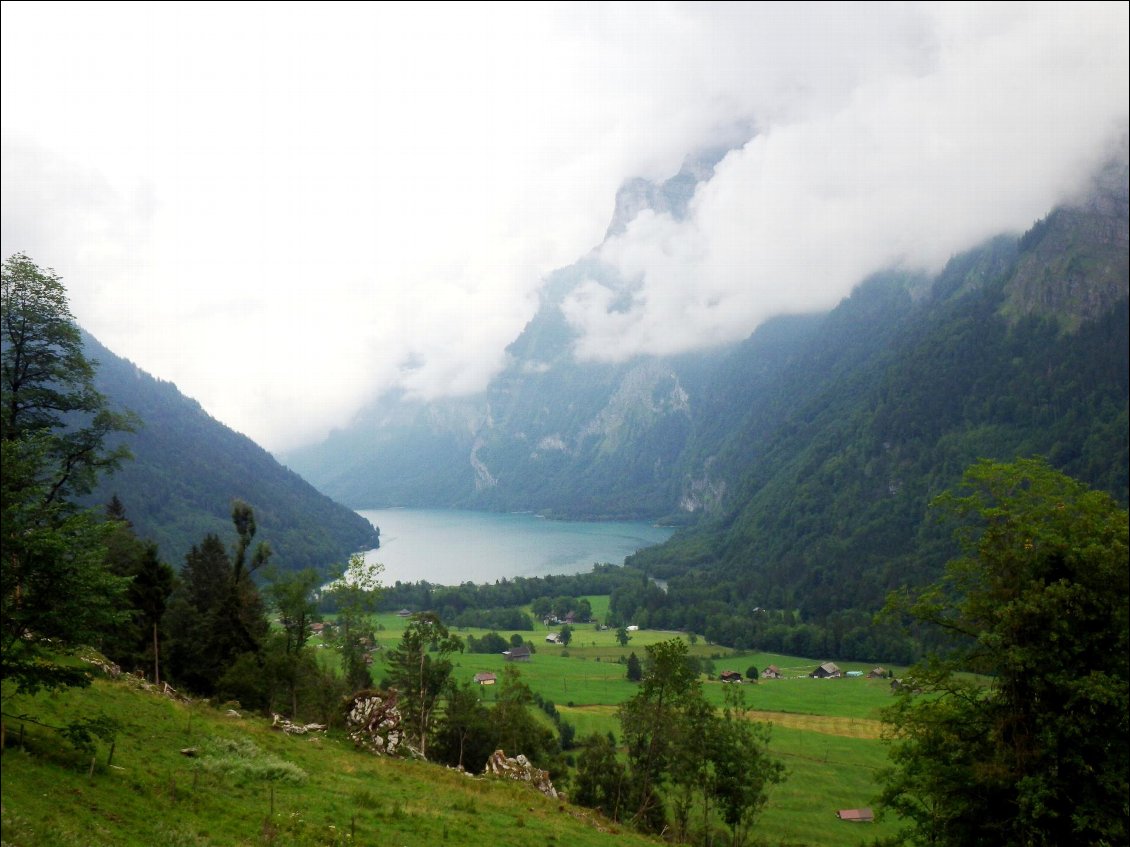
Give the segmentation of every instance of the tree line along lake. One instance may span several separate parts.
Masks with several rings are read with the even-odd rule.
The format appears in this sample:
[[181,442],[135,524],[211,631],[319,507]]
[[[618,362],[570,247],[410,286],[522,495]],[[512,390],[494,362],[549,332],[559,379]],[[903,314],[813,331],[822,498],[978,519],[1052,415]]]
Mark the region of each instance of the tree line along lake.
[[621,521],[598,522],[549,520],[532,513],[495,513],[464,510],[393,508],[357,511],[380,529],[381,547],[364,553],[367,562],[377,561],[385,567],[380,580],[386,585],[424,581],[439,585],[480,584],[505,579],[586,572],[596,563],[622,564],[625,558],[640,549],[666,541],[674,530],[645,522]]

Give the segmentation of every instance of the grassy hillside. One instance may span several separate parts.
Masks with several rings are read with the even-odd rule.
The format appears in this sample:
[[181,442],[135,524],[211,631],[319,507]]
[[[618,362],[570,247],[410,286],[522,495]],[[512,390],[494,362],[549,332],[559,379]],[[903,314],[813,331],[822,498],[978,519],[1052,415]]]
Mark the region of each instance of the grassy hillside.
[[[602,820],[591,811],[547,800],[527,787],[472,779],[440,766],[417,762],[381,760],[357,751],[339,728],[318,736],[292,737],[272,730],[262,717],[228,717],[225,708],[175,701],[124,682],[99,679],[90,690],[38,699],[34,710],[44,721],[59,723],[78,710],[106,713],[124,724],[110,758],[108,747],[99,748],[92,773],[90,757],[72,752],[53,733],[9,719],[3,765],[3,844],[8,845],[386,845],[626,845],[656,843]],[[886,681],[862,679],[812,680],[805,675],[827,656],[814,659],[768,654],[740,654],[700,641],[690,648],[693,655],[713,661],[717,671],[779,665],[787,678],[744,686],[749,719],[772,722],[771,753],[785,763],[789,779],[774,790],[753,835],[764,843],[829,847],[866,843],[895,831],[894,821],[862,826],[838,821],[835,810],[872,805],[875,772],[885,764],[887,750],[879,738],[878,712],[891,699]],[[522,634],[538,646],[531,662],[519,665],[522,679],[577,728],[579,738],[591,732],[620,733],[615,707],[636,692],[620,659],[677,634],[645,630],[634,633],[627,648],[616,643],[615,633],[580,624],[568,649],[544,643],[544,631]],[[458,679],[504,666],[502,656],[465,653],[454,657]],[[379,643],[386,649],[398,643],[406,621],[392,614],[377,617]],[[706,696],[721,705],[723,684],[704,677]],[[17,715],[31,704],[8,702],[4,712]],[[331,663],[336,653],[329,646],[319,652]],[[482,698],[490,703],[497,692],[483,687]],[[861,665],[839,663],[847,670],[871,670]],[[196,758],[182,756],[183,748],[196,748]],[[460,634],[482,637],[483,630],[464,630]],[[598,607],[607,598],[589,598]]]
[[[42,718],[57,721],[77,709],[103,711],[125,725],[112,751],[99,748],[92,772],[90,758],[62,750],[56,736],[27,723],[11,722],[3,763],[3,845],[37,845],[120,845],[206,847],[210,845],[499,845],[571,845],[591,847],[656,843],[603,822],[592,812],[547,799],[526,785],[476,779],[427,763],[380,759],[360,752],[339,732],[313,736],[288,736],[270,729],[268,720],[251,717],[228,717],[223,709],[177,702],[120,682],[97,680],[90,690],[42,699],[35,706]],[[196,748],[196,757],[181,755],[185,748]]]

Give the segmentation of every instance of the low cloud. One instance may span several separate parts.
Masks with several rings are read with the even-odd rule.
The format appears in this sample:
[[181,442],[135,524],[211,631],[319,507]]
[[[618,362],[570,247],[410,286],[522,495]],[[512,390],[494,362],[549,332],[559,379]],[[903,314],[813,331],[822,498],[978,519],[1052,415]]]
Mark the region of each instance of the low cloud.
[[1125,9],[1089,7],[1090,16],[1065,7],[1041,7],[983,18],[966,8],[940,10],[925,63],[914,61],[861,78],[834,103],[764,124],[753,139],[728,155],[698,189],[683,220],[645,210],[598,253],[620,283],[585,282],[564,302],[565,315],[581,334],[576,350],[581,358],[616,360],[639,354],[670,354],[743,337],[771,315],[829,309],[868,273],[891,267],[937,271],[952,255],[998,233],[1024,230],[1076,189],[1127,132]]
[[236,3],[219,6],[75,4],[62,16],[43,4],[3,4],[3,252],[22,250],[64,276],[78,321],[116,352],[181,388],[221,420],[277,451],[319,439],[388,388],[425,399],[479,391],[506,362],[505,349],[535,312],[544,279],[602,244],[618,187],[630,178],[667,179],[695,150],[731,149],[680,220],[646,211],[599,251],[611,274],[577,288],[565,304],[583,358],[611,358],[682,350],[742,337],[774,313],[830,307],[864,275],[885,264],[936,267],[951,254],[1000,229],[1023,229],[1072,188],[1127,118],[1127,7],[1123,5],[616,4],[542,6],[347,4],[272,7]]

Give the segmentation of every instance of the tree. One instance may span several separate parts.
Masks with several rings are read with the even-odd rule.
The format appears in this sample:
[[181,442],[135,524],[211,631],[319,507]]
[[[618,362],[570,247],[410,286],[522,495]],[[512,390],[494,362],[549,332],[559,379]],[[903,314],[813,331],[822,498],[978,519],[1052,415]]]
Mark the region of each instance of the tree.
[[621,647],[626,647],[631,638],[626,626],[620,625],[616,631],[616,638]]
[[643,674],[642,664],[635,652],[632,652],[627,661],[627,668],[626,677],[629,681],[638,682],[642,680]]
[[496,730],[489,710],[480,702],[478,687],[469,681],[459,684],[449,678],[445,695],[446,703],[443,715],[439,721],[432,748],[433,756],[436,761],[474,773],[481,772],[495,747]]
[[451,635],[436,615],[429,613],[421,613],[413,616],[397,648],[388,651],[387,659],[391,678],[400,695],[401,712],[404,716],[404,725],[426,759],[428,741],[436,708],[452,671],[452,664],[447,657],[453,652],[462,652],[463,644],[457,636]]
[[134,428],[132,417],[111,412],[93,385],[94,363],[84,357],[80,332],[70,312],[65,289],[53,270],[42,271],[26,256],[18,253],[4,262],[0,279],[0,551],[2,570],[2,623],[0,627],[0,676],[16,693],[88,684],[89,676],[81,669],[57,660],[60,655],[87,643],[93,643],[124,618],[123,597],[129,580],[111,573],[105,563],[105,542],[110,526],[75,505],[73,499],[90,491],[99,473],[112,470],[129,454],[123,449],[106,449],[103,442],[110,434]]
[[288,697],[291,717],[297,717],[299,710],[299,691],[304,679],[317,670],[317,663],[313,661],[306,647],[315,610],[314,594],[320,581],[317,571],[311,568],[300,571],[281,571],[273,568],[267,575],[266,591],[268,599],[282,629],[282,638],[271,642],[268,651],[268,681],[284,689]]
[[[175,593],[169,610],[171,639],[169,663],[176,678],[195,692],[208,695],[217,694],[220,681],[242,655],[257,656],[269,630],[264,604],[251,575],[269,558],[269,547],[260,543],[249,568],[246,561],[246,552],[255,533],[254,513],[246,503],[235,501],[231,516],[238,536],[233,560],[216,534],[209,534],[187,554],[179,588]],[[247,679],[233,678],[246,693]],[[265,689],[254,700],[265,700]]]
[[671,768],[682,739],[693,727],[688,722],[688,714],[702,699],[701,684],[687,663],[687,645],[680,638],[646,646],[646,669],[639,691],[619,708],[622,736],[628,748],[628,758],[633,796],[631,800],[634,810],[631,818],[640,828],[650,831],[660,831],[664,824],[665,814],[661,788],[670,775]]
[[373,682],[369,670],[363,641],[373,637],[369,616],[375,611],[382,589],[380,578],[384,566],[379,563],[366,561],[362,553],[355,553],[333,583],[326,594],[338,611],[337,622],[341,637],[342,663],[348,689],[353,692],[372,687]]
[[522,754],[539,766],[548,769],[554,756],[558,751],[558,744],[553,732],[529,710],[534,701],[541,702],[522,679],[519,671],[513,664],[507,664],[503,669],[498,688],[497,701],[491,712],[496,746],[512,756]]
[[572,799],[578,804],[597,809],[610,819],[616,821],[620,819],[622,797],[625,793],[626,769],[617,757],[614,739],[594,733],[587,737],[582,743],[582,751],[579,755]]
[[1127,842],[1128,702],[1128,515],[1106,494],[1093,491],[1035,459],[1007,464],[979,462],[964,475],[965,496],[945,495],[935,503],[960,521],[957,534],[964,554],[947,565],[943,579],[913,598],[893,596],[888,606],[946,634],[951,648],[912,668],[914,684],[901,688],[897,702],[886,713],[893,766],[885,774],[881,803],[912,823],[907,837],[917,845],[990,845],[1114,844]]
[[568,646],[572,639],[573,627],[566,623],[561,629],[558,636],[559,643],[564,646]]
[[101,641],[102,652],[111,660],[128,669],[146,667],[155,683],[160,683],[161,647],[166,629],[164,615],[175,584],[175,571],[160,559],[157,544],[138,539],[121,503],[115,494],[105,511],[111,528],[106,537],[106,564],[112,573],[130,580],[125,599],[129,617],[108,632]]

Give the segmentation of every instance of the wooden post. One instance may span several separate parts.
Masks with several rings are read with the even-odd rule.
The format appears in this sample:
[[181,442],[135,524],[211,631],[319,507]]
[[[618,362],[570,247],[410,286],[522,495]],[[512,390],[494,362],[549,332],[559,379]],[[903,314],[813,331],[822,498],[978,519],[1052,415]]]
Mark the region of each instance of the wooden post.
[[153,638],[154,660],[154,685],[160,686],[159,665],[159,653],[158,630],[158,624],[154,620],[153,627]]

